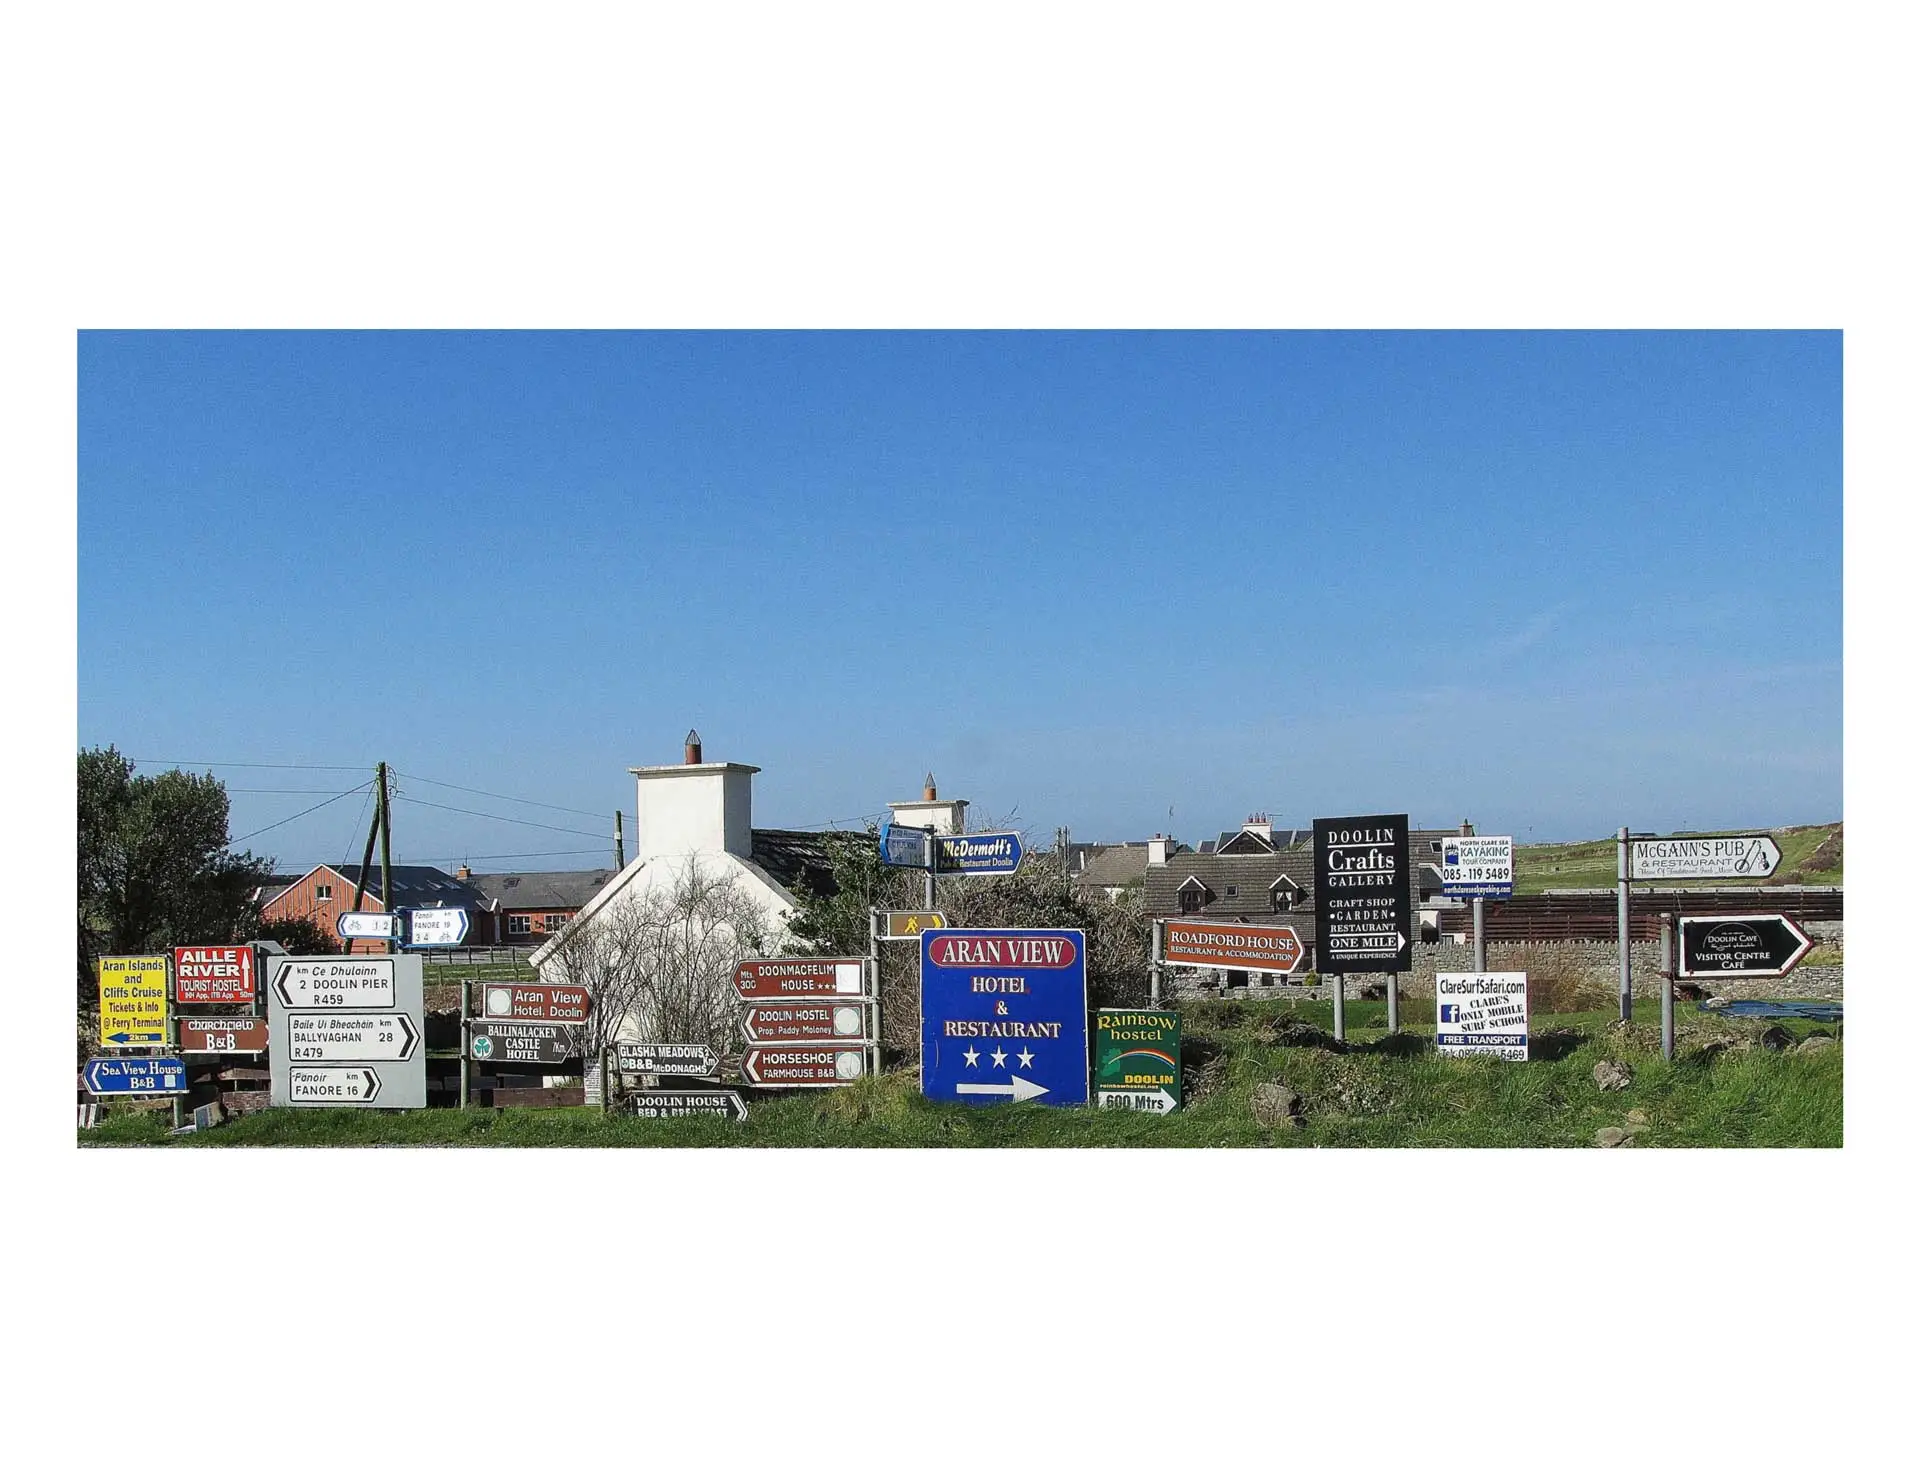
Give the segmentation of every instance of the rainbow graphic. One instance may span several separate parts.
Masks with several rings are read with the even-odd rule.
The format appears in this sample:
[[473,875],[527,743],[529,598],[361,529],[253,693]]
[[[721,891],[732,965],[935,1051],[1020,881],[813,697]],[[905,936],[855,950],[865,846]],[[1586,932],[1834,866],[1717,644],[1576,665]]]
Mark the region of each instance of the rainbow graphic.
[[1109,1059],[1109,1065],[1116,1069],[1124,1070],[1120,1065],[1133,1057],[1146,1057],[1176,1072],[1179,1066],[1176,1058],[1166,1052],[1147,1048],[1132,1048]]

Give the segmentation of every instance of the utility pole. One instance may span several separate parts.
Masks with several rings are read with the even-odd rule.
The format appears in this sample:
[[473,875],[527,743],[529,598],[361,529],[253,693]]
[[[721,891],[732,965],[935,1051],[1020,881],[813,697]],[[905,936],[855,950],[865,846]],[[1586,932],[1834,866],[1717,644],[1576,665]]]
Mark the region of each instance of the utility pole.
[[616,872],[624,869],[625,862],[624,849],[623,812],[616,810],[614,818],[614,864]]
[[[377,766],[375,779],[376,793],[374,807],[362,861],[356,880],[352,911],[360,911],[365,895],[367,878],[370,871],[376,838],[379,834],[384,803],[384,763]],[[350,942],[347,951],[352,952]]]
[[[391,861],[390,802],[387,764],[383,761],[377,765],[377,777],[381,842],[381,860],[382,894],[384,908],[390,914],[396,913],[391,882]],[[387,941],[387,954],[397,953],[393,940],[390,936]]]

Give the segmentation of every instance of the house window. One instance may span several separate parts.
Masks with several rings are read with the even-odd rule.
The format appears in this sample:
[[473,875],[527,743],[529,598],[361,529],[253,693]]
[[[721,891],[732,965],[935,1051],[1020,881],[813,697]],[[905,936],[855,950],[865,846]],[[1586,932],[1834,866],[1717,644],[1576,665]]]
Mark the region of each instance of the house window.
[[1198,912],[1204,904],[1204,895],[1201,889],[1196,887],[1189,887],[1181,890],[1178,896],[1181,913],[1186,914]]
[[521,914],[509,914],[507,921],[507,931],[509,935],[525,935],[531,932],[532,919],[528,916]]
[[315,888],[315,897],[317,901],[329,901],[331,897],[331,889],[330,884],[317,884]]
[[543,920],[543,926],[545,931],[550,933],[557,932],[564,927],[568,919],[567,914],[551,913],[546,915]]
[[1283,887],[1275,888],[1272,894],[1272,905],[1274,912],[1293,911],[1296,899],[1294,894],[1290,889]]
[[1237,885],[1228,885],[1226,889],[1226,896],[1232,897],[1237,895]]

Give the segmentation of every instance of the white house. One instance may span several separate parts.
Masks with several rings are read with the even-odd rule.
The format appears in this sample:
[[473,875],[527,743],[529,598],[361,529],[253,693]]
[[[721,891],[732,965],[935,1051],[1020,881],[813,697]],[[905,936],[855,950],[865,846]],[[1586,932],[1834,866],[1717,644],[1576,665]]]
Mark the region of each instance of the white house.
[[[764,916],[770,939],[783,939],[785,919],[799,906],[790,886],[803,877],[824,891],[829,880],[822,833],[757,830],[752,827],[752,777],[759,767],[731,762],[703,762],[699,734],[688,732],[682,764],[631,768],[636,780],[636,843],[634,859],[616,873],[583,905],[568,929],[591,927],[596,916],[624,899],[637,899],[655,891],[667,891],[695,865],[708,877],[733,879]],[[543,979],[561,979],[555,953],[561,937],[555,937],[530,954],[530,961]]]

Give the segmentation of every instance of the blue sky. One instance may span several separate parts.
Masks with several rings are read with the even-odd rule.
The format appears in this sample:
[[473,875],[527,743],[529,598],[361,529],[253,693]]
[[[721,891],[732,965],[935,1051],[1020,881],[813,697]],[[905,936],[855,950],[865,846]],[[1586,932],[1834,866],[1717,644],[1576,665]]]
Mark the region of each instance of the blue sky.
[[631,765],[672,762],[689,725],[703,732],[707,757],[756,763],[755,823],[802,827],[876,814],[931,771],[985,818],[1089,840],[1208,836],[1259,808],[1287,826],[1321,815],[1390,811],[1543,841],[1643,829],[1804,823],[1841,817],[1841,342],[1834,333],[1014,333],[82,334],[79,357],[79,743],[215,770],[233,789],[233,833],[288,865],[356,857],[365,824],[356,795],[292,820],[386,758],[401,774],[395,858],[525,868],[598,865],[613,809],[632,810]]

